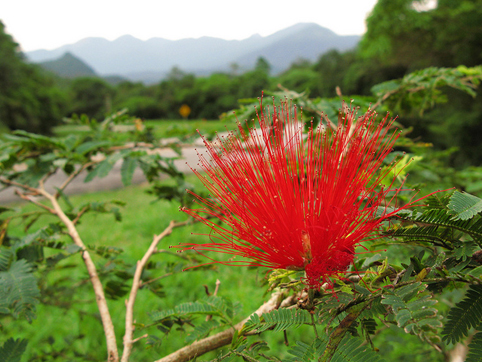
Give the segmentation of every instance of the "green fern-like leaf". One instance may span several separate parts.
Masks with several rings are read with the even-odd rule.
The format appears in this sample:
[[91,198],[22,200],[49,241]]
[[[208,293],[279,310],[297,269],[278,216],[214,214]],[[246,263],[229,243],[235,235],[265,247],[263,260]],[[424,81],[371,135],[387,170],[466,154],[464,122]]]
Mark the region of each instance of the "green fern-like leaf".
[[377,353],[372,350],[366,345],[362,345],[362,340],[356,337],[346,336],[341,342],[332,358],[331,362],[345,362],[349,361],[352,362],[361,361],[380,362],[384,361]]
[[482,360],[482,332],[478,332],[473,338],[468,347],[469,347],[469,352],[465,362],[481,362]]
[[406,307],[406,302],[408,301],[417,294],[425,289],[425,286],[422,285],[420,281],[403,287],[396,290],[392,293],[388,294],[389,292],[384,296],[381,302],[383,304],[390,305],[394,311],[395,310],[401,309]]
[[303,310],[279,309],[263,315],[263,317],[267,324],[276,324],[273,331],[281,331],[295,326],[298,327],[303,324],[308,323],[311,321],[307,311]]
[[409,242],[413,243],[417,242],[428,243],[435,243],[443,245],[448,245],[452,244],[453,240],[452,238],[442,237],[439,232],[439,228],[436,226],[420,227],[412,226],[410,227],[406,227],[400,228],[390,232],[390,236],[393,237],[403,238],[405,242]]
[[450,194],[446,194],[442,195],[443,194],[436,193],[436,194],[428,196],[424,201],[425,205],[426,204],[425,208],[430,210],[437,209],[442,209],[447,210],[451,195]]
[[20,339],[14,340],[13,338],[9,338],[0,349],[0,361],[5,362],[20,362],[22,355],[25,351],[28,341],[24,339]]
[[344,311],[349,303],[354,302],[354,296],[347,293],[341,292],[327,300],[323,305],[322,303],[318,314],[317,319],[322,322],[327,322],[334,321],[336,316],[341,319],[339,321],[344,318]]
[[482,211],[482,199],[470,194],[463,192],[455,191],[452,196],[448,207],[452,212],[455,216],[454,217],[455,220],[466,220],[470,219]]
[[274,310],[268,313],[263,314],[261,318],[256,314],[253,314],[245,324],[244,329],[246,331],[256,330],[260,333],[268,329],[272,328],[276,331],[281,331],[293,327],[299,327],[299,326],[307,323],[311,323],[311,319],[307,311],[294,309],[281,309],[277,310]]
[[122,182],[124,186],[128,186],[131,184],[135,169],[137,168],[137,162],[136,158],[132,157],[125,157],[122,164],[121,169],[121,176]]
[[[331,360],[333,362],[369,362],[382,362],[384,361],[377,353],[370,349],[368,345],[363,345],[363,341],[359,338],[347,336],[341,342]],[[317,361],[323,354],[326,348],[328,338],[322,337],[320,339],[316,339],[310,344],[305,343],[298,341],[294,347],[287,352],[293,356],[282,361],[284,362],[306,362]]]
[[9,249],[2,247],[0,250],[0,272],[7,271],[9,267],[11,260],[12,260],[13,252]]
[[374,334],[377,328],[377,324],[374,318],[368,318],[366,319],[362,319],[360,324],[365,334]]
[[471,241],[465,242],[467,241],[462,241],[457,243],[456,248],[453,252],[454,257],[458,259],[459,260],[465,261],[468,259],[470,259],[479,248],[479,246]]
[[381,297],[378,297],[364,310],[360,316],[363,318],[368,319],[374,319],[372,318],[377,317],[380,315],[386,314],[386,307],[380,302],[382,301]]
[[467,292],[465,298],[450,310],[447,318],[448,320],[442,332],[443,337],[443,341],[454,343],[458,342],[462,338],[467,335],[469,329],[478,326],[482,319],[482,285],[472,285]]
[[31,271],[31,267],[24,259],[11,263],[9,271],[0,272],[0,313],[6,314],[10,314],[16,318],[23,316],[30,322],[35,318],[34,310],[40,295],[36,280]]
[[316,339],[310,344],[305,343],[300,341],[296,342],[296,345],[287,352],[295,357],[289,357],[283,360],[283,362],[307,362],[316,361],[323,353],[326,347],[327,342],[327,338],[323,337],[320,339]]
[[177,314],[181,315],[192,314],[199,314],[218,315],[219,313],[219,309],[209,304],[200,302],[195,302],[193,303],[185,303],[178,306],[177,305],[175,309],[177,313]]
[[221,316],[229,319],[233,314],[234,307],[232,302],[227,299],[215,296],[211,296],[205,300],[180,304],[173,309],[157,312],[153,312],[150,317],[155,321],[159,321],[167,318],[180,316],[197,314],[206,315]]
[[440,208],[441,209],[429,209],[412,217],[400,217],[403,219],[411,222],[414,224],[404,227],[400,227],[393,229],[387,231],[387,234],[394,237],[400,237],[409,242],[425,242],[442,244],[447,245],[453,245],[453,243],[457,243],[463,233],[470,235],[477,242],[482,240],[482,218],[477,216],[470,219],[454,219],[453,215],[448,212],[448,210]]
[[438,226],[451,228],[465,232],[474,236],[480,238],[482,237],[482,223],[478,222],[473,222],[470,220],[458,220],[454,219],[452,215],[448,213],[444,210],[430,210],[418,215],[414,220],[419,223],[429,224],[434,226]]
[[219,361],[229,362],[242,361],[240,360],[251,362],[269,361],[276,362],[282,362],[279,358],[272,356],[266,356],[263,352],[271,350],[268,345],[265,341],[259,341],[252,343],[244,343],[229,351],[225,354],[221,354],[215,359],[210,362],[221,362]]
[[157,311],[150,313],[150,316],[153,321],[161,321],[168,318],[178,316],[178,314],[175,309],[166,309],[168,310]]
[[441,317],[437,314],[437,310],[432,307],[437,302],[431,299],[431,295],[421,293],[426,289],[426,285],[419,282],[401,288],[392,292],[387,291],[380,303],[391,306],[398,327],[403,328],[406,333],[417,335],[421,340],[426,340],[434,336],[435,331],[442,326],[440,321]]
[[212,319],[208,321],[206,321],[195,327],[195,329],[187,336],[185,340],[186,344],[190,344],[195,341],[205,337],[213,330],[219,327],[220,325],[221,324],[217,321]]

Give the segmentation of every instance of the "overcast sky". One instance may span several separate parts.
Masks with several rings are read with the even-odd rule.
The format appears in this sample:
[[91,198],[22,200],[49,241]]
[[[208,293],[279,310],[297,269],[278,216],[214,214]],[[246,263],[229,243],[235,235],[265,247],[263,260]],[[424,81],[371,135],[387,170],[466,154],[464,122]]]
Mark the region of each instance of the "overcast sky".
[[112,40],[127,34],[146,40],[153,37],[159,37],[172,40],[209,36],[227,39],[245,39],[256,33],[265,36],[300,22],[313,22],[330,29],[340,35],[359,35],[365,32],[365,19],[378,0],[297,0],[293,2],[268,0],[129,0],[0,0],[0,17],[8,31],[21,46],[24,51],[43,49],[53,49],[62,45],[74,43],[86,37],[101,37]]

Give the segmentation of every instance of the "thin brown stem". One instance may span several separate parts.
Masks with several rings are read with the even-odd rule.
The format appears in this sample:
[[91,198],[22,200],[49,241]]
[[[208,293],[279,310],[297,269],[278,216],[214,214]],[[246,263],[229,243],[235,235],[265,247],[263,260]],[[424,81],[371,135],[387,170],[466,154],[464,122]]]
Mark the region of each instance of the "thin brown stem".
[[236,355],[240,357],[242,357],[243,360],[247,362],[259,362],[258,360],[243,353],[236,351],[231,351],[231,353]]
[[[216,296],[218,292],[219,288],[219,287],[221,283],[219,279],[216,280],[215,289],[213,295],[214,296]],[[205,319],[206,322],[212,319],[212,315],[207,315]],[[206,287],[206,291],[208,292],[207,290],[207,286],[204,287]]]
[[119,361],[116,339],[114,328],[106,300],[102,284],[97,273],[96,267],[79,234],[75,226],[75,225],[63,211],[54,195],[52,195],[44,190],[40,189],[40,193],[48,199],[54,208],[55,213],[67,228],[69,234],[75,244],[83,250],[81,254],[87,269],[94,291],[105,334],[108,354],[107,362],[115,362]]
[[346,334],[348,330],[360,315],[363,311],[370,303],[366,303],[363,305],[357,305],[352,308],[352,311],[350,311],[330,335],[329,340],[325,349],[322,356],[319,357],[318,362],[330,362],[339,345]]
[[38,188],[31,187],[27,185],[18,183],[18,182],[4,178],[5,177],[0,177],[0,182],[6,184],[10,186],[15,186],[31,192],[33,196],[34,195],[41,195],[40,190],[36,189]]
[[149,336],[148,334],[144,334],[144,335],[137,338],[132,341],[132,343],[135,343],[140,340],[148,337]]
[[159,249],[154,252],[154,254],[162,253],[175,256],[187,261],[193,260],[191,258],[187,256],[180,253],[174,252],[172,252],[168,250],[163,249]]
[[88,207],[86,206],[82,208],[76,216],[74,220],[72,220],[72,221],[74,225],[77,224],[80,219],[83,215],[88,209]]
[[149,280],[145,282],[141,282],[139,286],[139,288],[145,287],[144,286],[149,284],[167,277],[172,275],[175,273],[171,272],[163,275]]
[[94,162],[90,162],[83,165],[83,166],[71,173],[68,177],[58,189],[56,193],[55,192],[54,197],[58,199],[58,196],[59,198],[61,192],[70,184],[70,182],[84,170],[88,167],[96,163]]
[[141,282],[141,278],[142,272],[149,259],[155,251],[158,244],[162,239],[170,234],[176,225],[175,221],[171,221],[168,227],[159,235],[155,235],[151,244],[141,260],[138,261],[137,264],[130,293],[129,298],[126,302],[125,334],[123,340],[124,344],[124,348],[121,360],[121,362],[127,362],[129,359],[134,341],[132,340],[134,330],[133,319],[133,314],[135,301]]
[[56,214],[55,210],[39,202],[33,198],[31,197],[33,196],[26,195],[18,190],[15,190],[15,194],[21,198],[22,199],[30,202],[41,208],[45,209],[46,210],[50,213],[52,214]]
[[51,170],[52,171],[47,172],[39,181],[39,185],[40,189],[45,190],[44,184],[47,179],[55,172]]
[[288,339],[286,330],[283,330],[284,342],[285,346],[289,346],[289,341]]
[[217,294],[221,283],[219,279],[217,279],[215,285],[215,289],[213,295],[216,296]]

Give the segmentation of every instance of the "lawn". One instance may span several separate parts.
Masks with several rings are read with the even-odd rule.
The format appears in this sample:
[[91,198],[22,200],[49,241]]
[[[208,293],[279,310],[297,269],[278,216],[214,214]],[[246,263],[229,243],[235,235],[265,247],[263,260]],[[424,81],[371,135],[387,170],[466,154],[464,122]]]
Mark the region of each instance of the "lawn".
[[[153,129],[153,135],[158,139],[174,137],[185,138],[189,139],[192,136],[197,136],[197,131],[204,135],[212,135],[217,131],[224,131],[226,126],[230,129],[234,129],[234,125],[225,122],[220,120],[146,120],[144,125]],[[58,136],[65,136],[75,132],[80,132],[87,131],[87,126],[83,126],[70,124],[64,124],[54,128],[53,133]]]
[[162,138],[197,135],[197,131],[202,134],[207,136],[212,135],[216,132],[221,132],[226,130],[226,126],[229,129],[233,129],[234,125],[225,122],[220,120],[150,120],[145,122],[145,125],[154,129],[154,135],[159,138]]

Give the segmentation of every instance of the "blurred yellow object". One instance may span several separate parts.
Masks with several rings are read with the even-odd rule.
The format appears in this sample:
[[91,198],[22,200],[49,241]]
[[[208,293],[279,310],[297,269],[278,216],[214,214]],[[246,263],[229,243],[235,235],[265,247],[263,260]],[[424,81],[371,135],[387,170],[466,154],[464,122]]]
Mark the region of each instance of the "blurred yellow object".
[[187,118],[191,112],[191,108],[188,105],[184,104],[180,107],[179,112],[179,113],[183,118]]
[[136,120],[135,118],[135,122],[134,120],[136,130],[139,131],[139,132],[144,130],[144,125],[142,119],[138,118]]

